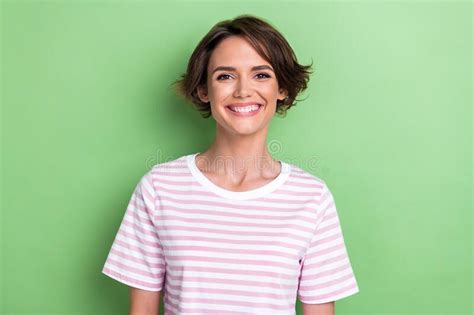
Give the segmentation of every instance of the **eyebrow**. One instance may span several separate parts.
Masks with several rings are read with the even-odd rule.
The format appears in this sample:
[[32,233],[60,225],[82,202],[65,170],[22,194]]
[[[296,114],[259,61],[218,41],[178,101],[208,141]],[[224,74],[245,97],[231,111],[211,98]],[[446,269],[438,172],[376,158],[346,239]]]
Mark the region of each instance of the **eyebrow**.
[[[218,66],[211,72],[214,73],[219,70],[228,71],[236,71],[236,68],[229,66]],[[251,68],[252,71],[259,70],[263,70],[265,69],[273,71],[273,70],[270,66],[266,65],[259,65]]]

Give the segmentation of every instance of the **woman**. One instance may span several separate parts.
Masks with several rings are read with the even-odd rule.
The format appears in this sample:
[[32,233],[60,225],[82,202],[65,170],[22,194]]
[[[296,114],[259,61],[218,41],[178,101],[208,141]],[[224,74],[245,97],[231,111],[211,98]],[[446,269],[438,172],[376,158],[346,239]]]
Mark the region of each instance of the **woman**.
[[158,314],[160,292],[164,292],[165,314],[295,314],[296,297],[302,302],[304,314],[334,314],[334,301],[359,292],[346,249],[333,197],[325,182],[295,165],[272,158],[265,145],[269,124],[275,113],[283,115],[292,105],[297,95],[306,88],[310,66],[299,65],[291,48],[282,35],[267,22],[248,14],[216,24],[196,47],[189,61],[187,72],[176,84],[178,93],[194,104],[204,117],[212,116],[216,123],[215,141],[205,151],[182,156],[174,160],[157,164],[141,178],[133,194],[123,220],[103,269],[103,273],[130,286],[130,314]]

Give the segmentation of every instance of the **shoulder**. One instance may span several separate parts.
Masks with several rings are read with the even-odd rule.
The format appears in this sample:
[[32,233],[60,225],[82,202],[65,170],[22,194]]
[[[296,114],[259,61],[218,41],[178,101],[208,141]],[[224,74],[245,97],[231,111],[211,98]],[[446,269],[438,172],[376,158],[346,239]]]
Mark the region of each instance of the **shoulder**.
[[287,162],[284,163],[288,164],[291,170],[291,177],[296,180],[300,180],[309,183],[313,184],[316,187],[321,187],[326,185],[325,180],[320,177],[308,171],[301,167],[291,163]]
[[151,166],[144,176],[150,179],[152,179],[164,174],[169,173],[175,173],[181,171],[187,167],[187,155],[181,155],[181,156],[173,158],[168,159],[158,163]]
[[145,185],[148,187],[152,187],[155,194],[159,184],[172,182],[178,180],[187,174],[187,155],[182,155],[177,157],[162,161],[151,166],[142,176],[139,182],[140,185]]
[[153,165],[141,176],[136,185],[134,195],[138,196],[140,199],[144,200],[150,209],[155,209],[155,204],[158,200],[159,192],[163,183],[168,183],[173,180],[180,177],[179,172],[183,173],[183,169],[186,165],[186,156],[180,156],[180,157],[171,159],[167,161],[161,162]]
[[290,181],[293,185],[298,186],[305,188],[305,190],[309,190],[313,195],[319,202],[319,197],[325,194],[328,189],[327,185],[325,180],[318,175],[312,173],[304,168],[288,162],[284,162],[290,166],[291,172],[289,177]]

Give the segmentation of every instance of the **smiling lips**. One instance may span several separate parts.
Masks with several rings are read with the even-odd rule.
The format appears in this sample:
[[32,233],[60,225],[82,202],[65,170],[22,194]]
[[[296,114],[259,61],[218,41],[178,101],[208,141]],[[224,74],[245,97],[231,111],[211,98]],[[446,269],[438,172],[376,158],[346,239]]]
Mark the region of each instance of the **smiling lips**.
[[238,116],[252,116],[258,112],[262,106],[261,104],[252,102],[249,102],[245,103],[239,103],[233,104],[226,106],[227,109],[234,114]]

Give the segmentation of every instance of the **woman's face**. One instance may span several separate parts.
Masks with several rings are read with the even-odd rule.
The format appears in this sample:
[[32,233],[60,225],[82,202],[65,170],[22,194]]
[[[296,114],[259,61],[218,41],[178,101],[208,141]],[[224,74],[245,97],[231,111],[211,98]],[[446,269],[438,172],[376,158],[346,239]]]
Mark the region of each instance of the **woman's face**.
[[210,102],[212,115],[221,128],[234,135],[250,135],[267,128],[275,112],[277,99],[282,100],[287,96],[286,92],[279,88],[276,76],[271,65],[259,55],[255,49],[244,39],[238,36],[231,36],[220,42],[215,48],[211,55],[208,66],[207,88],[201,86],[198,90],[198,95],[203,102]]

